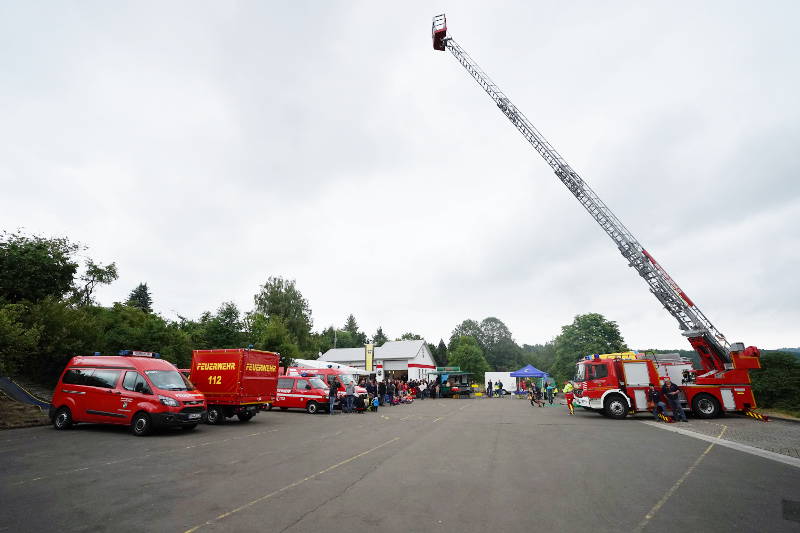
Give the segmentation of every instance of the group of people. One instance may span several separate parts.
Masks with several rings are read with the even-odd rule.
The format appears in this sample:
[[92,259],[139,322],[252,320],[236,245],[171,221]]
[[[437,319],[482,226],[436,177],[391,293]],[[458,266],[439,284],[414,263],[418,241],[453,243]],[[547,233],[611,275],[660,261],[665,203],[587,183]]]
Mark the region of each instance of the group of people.
[[543,383],[542,386],[534,382],[529,386],[528,393],[528,397],[532,406],[545,407],[545,400],[548,405],[553,405],[558,393],[558,389],[556,387],[554,382]]
[[[380,406],[389,405],[397,405],[401,403],[412,403],[415,399],[435,398],[439,397],[441,385],[436,381],[420,380],[405,381],[398,379],[387,379],[379,382],[374,378],[363,379],[358,382],[358,386],[367,389],[367,399],[360,397],[356,392],[356,383],[352,380],[345,384],[345,391],[341,404],[343,413],[363,412],[366,410],[377,411]],[[329,387],[329,405],[335,405],[341,384],[338,378],[334,377],[331,381]],[[334,414],[334,409],[329,409],[330,414]]]
[[[648,408],[650,408],[655,420],[659,421],[660,415],[667,417],[666,412],[667,404],[673,413],[673,418],[682,422],[688,422],[687,418],[680,403],[679,395],[680,391],[679,387],[667,377],[664,381],[664,383],[660,390],[656,388],[654,384],[650,384],[647,394]],[[666,399],[666,404],[662,399]]]

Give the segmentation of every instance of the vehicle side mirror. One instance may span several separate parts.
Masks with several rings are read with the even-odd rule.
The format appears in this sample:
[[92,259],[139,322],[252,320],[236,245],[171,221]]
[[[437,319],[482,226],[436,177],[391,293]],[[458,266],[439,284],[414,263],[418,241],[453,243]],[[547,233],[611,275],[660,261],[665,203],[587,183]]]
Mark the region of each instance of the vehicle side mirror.
[[141,393],[143,392],[144,388],[144,384],[142,383],[138,383],[135,385],[134,392]]
[[307,389],[305,390],[311,390],[312,388],[310,384],[307,384],[305,388]]

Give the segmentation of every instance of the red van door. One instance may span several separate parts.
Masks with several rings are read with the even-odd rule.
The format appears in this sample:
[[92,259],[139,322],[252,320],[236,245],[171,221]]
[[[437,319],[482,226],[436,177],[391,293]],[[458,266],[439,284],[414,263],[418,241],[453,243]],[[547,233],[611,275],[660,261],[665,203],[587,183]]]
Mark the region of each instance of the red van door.
[[108,423],[120,423],[126,418],[124,414],[120,412],[122,391],[116,387],[121,377],[122,371],[117,369],[111,369],[95,368],[89,379],[90,385],[87,389],[87,408],[86,412],[98,421]]
[[147,402],[153,400],[153,394],[145,378],[138,371],[127,371],[124,376],[122,383],[122,393],[120,399],[120,404],[118,411],[125,416],[126,421],[129,423],[134,412],[139,409],[136,407],[143,402]]

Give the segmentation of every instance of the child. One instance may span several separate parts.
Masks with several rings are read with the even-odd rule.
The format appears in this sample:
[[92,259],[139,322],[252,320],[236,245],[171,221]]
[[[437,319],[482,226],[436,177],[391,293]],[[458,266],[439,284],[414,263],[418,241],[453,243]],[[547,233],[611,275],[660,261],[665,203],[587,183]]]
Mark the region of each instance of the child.
[[378,412],[379,400],[377,396],[372,398],[372,405],[371,410],[374,412]]

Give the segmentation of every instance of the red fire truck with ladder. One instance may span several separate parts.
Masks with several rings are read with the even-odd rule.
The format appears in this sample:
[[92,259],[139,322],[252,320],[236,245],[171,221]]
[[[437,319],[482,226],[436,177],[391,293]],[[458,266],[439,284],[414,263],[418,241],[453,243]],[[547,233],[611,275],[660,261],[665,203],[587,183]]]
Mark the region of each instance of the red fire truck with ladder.
[[615,243],[622,255],[646,282],[650,291],[678,322],[681,329],[698,355],[702,370],[694,370],[686,359],[639,355],[630,360],[619,357],[590,357],[578,363],[578,377],[584,376],[577,391],[578,404],[615,418],[623,418],[630,413],[646,409],[644,390],[651,383],[661,386],[658,380],[674,373],[680,367],[680,382],[683,393],[682,403],[696,416],[708,418],[719,416],[723,411],[740,411],[750,413],[755,406],[748,370],[760,368],[760,353],[758,348],[737,343],[730,344],[648,251],[642,246],[599,197],[454,39],[448,35],[445,14],[433,18],[432,31],[433,49],[441,51],[449,51],[460,63],[554,171],[556,175]]

